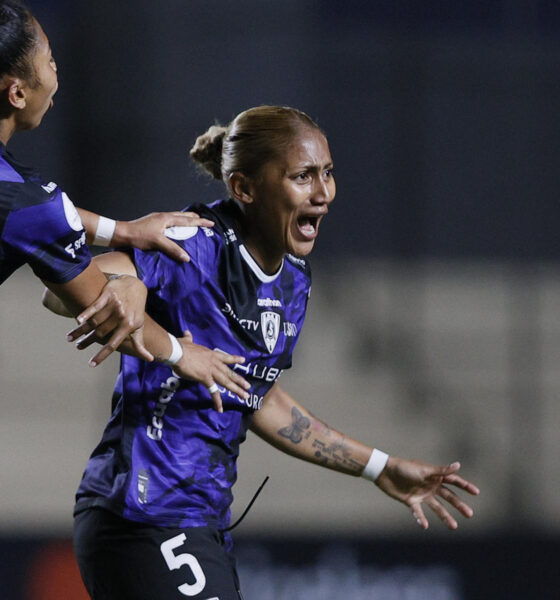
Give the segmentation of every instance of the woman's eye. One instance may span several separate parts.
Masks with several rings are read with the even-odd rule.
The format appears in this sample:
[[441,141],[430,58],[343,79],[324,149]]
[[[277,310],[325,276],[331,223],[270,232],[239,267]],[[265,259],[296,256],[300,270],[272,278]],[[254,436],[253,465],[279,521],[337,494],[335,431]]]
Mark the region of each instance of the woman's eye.
[[309,173],[305,172],[304,172],[297,175],[297,180],[300,181],[307,181],[309,177]]

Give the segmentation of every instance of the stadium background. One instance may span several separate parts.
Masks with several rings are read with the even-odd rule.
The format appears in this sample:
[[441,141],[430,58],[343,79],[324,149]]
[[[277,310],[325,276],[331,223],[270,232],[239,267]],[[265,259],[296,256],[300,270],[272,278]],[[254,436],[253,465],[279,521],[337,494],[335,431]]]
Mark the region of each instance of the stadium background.
[[[233,514],[239,515],[266,474],[272,478],[237,533],[240,564],[247,600],[362,598],[402,599],[557,598],[560,581],[556,561],[560,547],[559,397],[560,393],[560,203],[560,119],[560,12],[554,0],[361,1],[353,0],[134,0],[29,0],[49,36],[59,68],[61,88],[41,128],[12,140],[10,149],[61,184],[76,204],[122,220],[220,197],[222,188],[197,174],[186,158],[192,140],[216,119],[226,123],[243,108],[264,103],[294,105],[313,115],[327,133],[336,167],[338,194],[313,254],[314,291],[293,374],[284,374],[284,385],[318,415],[345,432],[395,454],[438,462],[461,459],[465,475],[482,488],[473,519],[451,534],[433,520],[429,532],[420,532],[406,511],[368,484],[296,462],[250,437],[242,453]],[[106,421],[117,359],[93,371],[63,338],[70,325],[46,313],[39,303],[42,286],[23,269],[0,288],[0,556],[0,597],[6,600],[80,600],[69,544],[73,495],[86,460]]]

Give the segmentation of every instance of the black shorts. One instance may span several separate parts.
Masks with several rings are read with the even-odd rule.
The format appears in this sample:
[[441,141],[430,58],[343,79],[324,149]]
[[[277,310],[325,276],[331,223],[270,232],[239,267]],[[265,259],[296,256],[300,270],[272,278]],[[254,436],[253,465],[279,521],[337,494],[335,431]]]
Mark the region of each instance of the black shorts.
[[219,531],[206,527],[182,528],[178,529],[145,525],[124,519],[104,509],[92,508],[76,514],[74,524],[74,548],[83,580],[93,600],[242,600],[234,558],[225,550],[223,537]]

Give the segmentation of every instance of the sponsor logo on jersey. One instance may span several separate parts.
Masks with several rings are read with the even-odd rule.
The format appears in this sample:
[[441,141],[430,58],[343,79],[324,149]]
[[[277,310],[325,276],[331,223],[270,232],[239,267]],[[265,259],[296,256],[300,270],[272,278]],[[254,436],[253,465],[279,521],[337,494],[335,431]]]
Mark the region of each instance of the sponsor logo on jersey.
[[271,367],[266,365],[254,363],[250,363],[246,364],[236,364],[233,366],[233,370],[240,371],[244,377],[251,377],[269,382],[273,382],[277,380],[283,372],[283,370],[276,367]]
[[261,314],[261,326],[263,338],[268,351],[272,354],[275,348],[278,338],[280,330],[280,314],[270,311],[266,311]]
[[65,251],[74,259],[76,259],[76,254],[78,250],[82,247],[86,245],[86,234],[84,231],[81,236],[76,240],[65,247]]
[[[249,331],[254,332],[258,331],[260,324],[268,351],[272,353],[276,345],[280,328],[280,315],[270,311],[261,314],[261,323],[255,320],[240,318],[235,312],[229,303],[226,303],[221,310],[225,314],[233,318],[240,326]],[[296,324],[288,321],[283,321],[281,330],[285,337],[296,337],[298,334],[298,328]],[[281,306],[281,301],[268,298],[266,299],[257,299],[258,306]],[[275,321],[271,323],[267,322],[273,319]]]
[[291,322],[286,321],[284,322],[283,323],[283,332],[286,337],[296,337],[298,333],[298,329],[296,324]]
[[54,182],[49,182],[48,184],[40,186],[46,191],[46,192],[50,194],[51,193],[57,188],[57,184]]
[[261,409],[264,397],[254,393],[250,393],[247,399],[241,397],[222,386],[218,386],[218,389],[223,399],[230,398],[236,402],[256,411]]
[[268,307],[266,308],[275,307],[281,307],[282,303],[278,299],[266,298],[258,298],[257,301],[257,305],[260,307]]
[[245,329],[252,331],[257,331],[260,324],[256,321],[248,319],[243,319],[239,318],[229,303],[226,303],[222,309],[221,308],[222,312],[231,317]]
[[161,441],[163,434],[163,420],[168,404],[173,398],[180,385],[180,381],[178,377],[174,376],[169,376],[160,386],[161,391],[152,415],[151,423],[147,427],[147,434],[150,439],[157,441]]

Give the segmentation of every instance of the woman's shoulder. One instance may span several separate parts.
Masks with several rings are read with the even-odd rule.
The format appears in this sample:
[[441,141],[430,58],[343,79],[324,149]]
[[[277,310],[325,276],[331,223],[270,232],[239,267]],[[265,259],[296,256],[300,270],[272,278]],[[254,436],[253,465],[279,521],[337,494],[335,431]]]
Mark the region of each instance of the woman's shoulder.
[[295,256],[291,254],[286,254],[285,258],[289,265],[294,269],[299,272],[305,277],[311,280],[311,267],[309,262],[305,258]]

